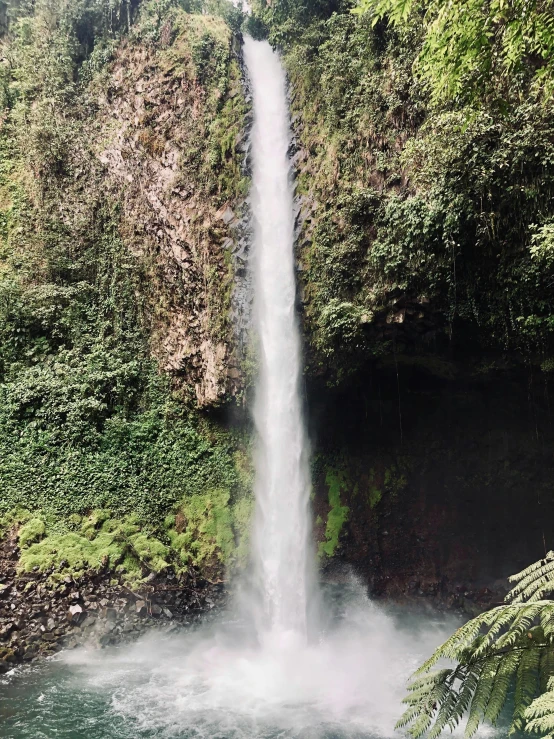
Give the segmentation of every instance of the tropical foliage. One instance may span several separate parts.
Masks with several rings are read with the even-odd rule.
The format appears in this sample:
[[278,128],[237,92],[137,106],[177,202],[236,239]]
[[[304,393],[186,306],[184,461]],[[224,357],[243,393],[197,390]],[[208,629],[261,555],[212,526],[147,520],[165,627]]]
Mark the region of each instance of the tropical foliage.
[[[497,606],[473,619],[456,631],[415,673],[409,686],[409,695],[403,700],[408,707],[398,723],[399,728],[408,726],[408,734],[414,738],[426,735],[431,738],[438,737],[444,729],[454,729],[466,716],[465,736],[472,737],[482,722],[497,723],[506,704],[513,700],[510,734],[522,730],[550,739],[554,734],[554,600],[544,599],[554,591],[554,552],[549,552],[546,557],[511,578],[514,585],[505,605]],[[458,663],[437,668],[437,663],[446,661]]]
[[[46,538],[36,548],[37,554],[63,550],[56,537],[81,537],[76,561],[83,561],[82,533],[70,516],[108,508],[120,520],[132,513],[139,524],[159,533],[167,544],[171,535],[163,520],[179,508],[196,505],[198,524],[188,530],[187,548],[199,538],[206,547],[213,538],[203,521],[247,496],[249,485],[237,467],[237,447],[243,446],[241,435],[230,435],[198,413],[190,401],[195,389],[177,396],[152,357],[150,335],[155,275],[152,261],[133,243],[122,217],[122,192],[109,184],[96,150],[98,98],[109,89],[110,65],[119,46],[160,49],[162,27],[185,16],[185,3],[169,0],[143,2],[107,0],[38,0],[0,4],[0,16],[4,18],[0,72],[0,486],[0,517],[25,508],[46,525]],[[222,99],[221,76],[229,76],[229,59],[218,56],[219,46],[207,31],[191,51],[208,79],[198,79],[197,92]],[[223,138],[235,135],[230,114],[225,128],[212,118],[213,139],[200,139],[194,155],[208,164],[191,166],[191,181],[198,183],[207,170],[217,186],[221,159],[211,163],[209,148],[217,137],[217,154],[227,155]],[[236,23],[237,13],[230,4],[213,0],[210,9],[227,14]],[[157,300],[156,317],[164,309]]]
[[[550,82],[552,55],[548,50],[551,4],[530,3],[520,19],[515,3],[481,3],[474,14],[471,3],[368,2],[365,13],[353,14],[348,0],[308,2],[276,0],[257,11],[272,41],[282,47],[291,82],[291,103],[298,136],[298,189],[305,215],[298,251],[302,265],[304,319],[312,370],[337,385],[385,355],[412,357],[430,352],[465,357],[478,347],[480,352],[508,352],[547,368],[553,344],[554,304],[551,291],[554,263],[551,259],[554,180],[554,135]],[[433,9],[444,14],[459,12],[457,33],[472,34],[461,20],[496,13],[514,21],[495,20],[495,33],[484,50],[494,62],[490,72],[479,56],[479,70],[468,71],[469,62],[457,61],[455,41],[436,26]],[[502,62],[505,46],[525,20],[521,45]],[[431,38],[445,46],[431,54]]]
[[414,23],[413,15],[423,15],[425,30],[423,45],[416,62],[416,69],[429,86],[435,99],[471,99],[474,103],[484,96],[509,97],[530,85],[532,92],[547,98],[552,92],[554,84],[554,8],[548,0],[361,0],[356,11],[373,13],[374,22],[386,17],[395,25]]

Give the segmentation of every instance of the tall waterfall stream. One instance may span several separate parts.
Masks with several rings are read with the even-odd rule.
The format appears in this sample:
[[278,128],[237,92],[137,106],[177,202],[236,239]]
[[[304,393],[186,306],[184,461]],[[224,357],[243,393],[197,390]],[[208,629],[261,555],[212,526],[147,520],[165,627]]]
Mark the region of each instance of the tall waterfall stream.
[[305,638],[307,631],[307,610],[309,574],[309,470],[300,396],[301,350],[295,315],[296,296],[293,247],[294,242],[293,191],[288,153],[290,138],[285,75],[278,58],[267,43],[245,40],[245,59],[253,88],[254,120],[251,139],[253,164],[251,197],[254,222],[254,307],[259,345],[259,367],[254,414],[259,439],[256,461],[254,544],[253,556],[263,607],[262,620],[258,619],[258,629],[278,637],[284,633]]
[[151,737],[229,739],[393,737],[406,679],[422,658],[451,631],[453,624],[435,621],[433,616],[389,612],[371,603],[355,580],[317,592],[310,542],[309,488],[309,457],[303,422],[300,383],[302,359],[295,310],[293,187],[288,154],[290,136],[285,77],[278,57],[267,43],[245,39],[245,57],[253,88],[254,120],[252,132],[255,314],[259,340],[260,367],[254,410],[258,439],[256,458],[256,512],[252,546],[252,578],[222,620],[200,629],[164,635],[155,632],[131,645],[100,650],[83,648],[66,652],[32,667],[19,668],[0,679],[0,737],[12,739],[61,737],[95,739]]

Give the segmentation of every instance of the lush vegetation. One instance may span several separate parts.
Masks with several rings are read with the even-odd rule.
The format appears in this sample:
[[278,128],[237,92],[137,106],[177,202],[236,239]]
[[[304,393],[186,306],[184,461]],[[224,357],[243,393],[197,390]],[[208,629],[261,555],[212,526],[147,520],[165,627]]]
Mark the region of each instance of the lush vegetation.
[[[366,2],[358,14],[349,2],[294,3],[280,0],[257,11],[272,40],[283,48],[293,90],[292,103],[298,135],[298,187],[305,215],[300,246],[306,330],[312,367],[334,383],[366,366],[375,354],[420,357],[433,353],[471,357],[472,353],[503,352],[550,367],[553,321],[551,239],[553,212],[554,138],[552,100],[549,90],[551,9],[548,3],[529,3],[520,15],[518,3],[481,3],[479,12],[489,15],[495,32],[486,36],[474,69],[463,54],[472,54],[469,39],[479,16],[468,2],[441,3]],[[460,35],[452,39],[440,24]],[[488,58],[494,59],[495,70],[487,70]],[[446,54],[442,45],[450,44],[454,52]]]
[[[546,557],[510,579],[515,584],[507,599],[507,604],[493,608],[462,626],[451,638],[447,640],[415,674],[409,687],[410,692],[404,702],[409,706],[397,726],[409,726],[410,737],[438,737],[444,729],[453,729],[467,716],[465,735],[471,738],[484,720],[496,724],[508,700],[513,703],[510,734],[522,730],[548,739],[554,734],[554,601],[544,599],[554,591],[554,553],[550,552]],[[457,663],[454,667],[434,668],[439,660],[446,660]]]
[[416,71],[429,86],[433,100],[450,99],[473,102],[479,105],[483,100],[500,102],[523,92],[545,99],[552,94],[554,82],[554,10],[549,0],[457,0],[450,2],[443,0],[360,0],[356,11],[371,14],[375,23],[384,18],[396,26],[418,23],[417,16],[423,16],[424,39],[416,61]]
[[[242,16],[229,3],[191,4],[158,0],[142,3],[101,0],[38,0],[32,3],[9,2],[5,16],[0,75],[0,512],[13,521],[30,519],[21,530],[22,566],[56,567],[62,559],[76,569],[97,565],[106,557],[130,572],[142,560],[157,570],[172,552],[176,563],[231,560],[247,525],[249,481],[241,456],[244,440],[223,430],[196,411],[188,393],[175,394],[153,358],[150,343],[156,284],[155,265],[147,251],[135,248],[122,212],[122,194],[110,184],[98,156],[98,96],[109,87],[110,70],[119,48],[166,49],[187,25],[183,14],[196,11],[223,14],[230,26],[239,26]],[[226,86],[238,68],[229,55],[230,33],[222,23],[202,14],[196,40],[188,51],[198,91],[213,105],[211,137],[202,138],[195,151],[196,163],[183,162],[183,168],[217,199],[242,186],[229,129],[243,113],[240,95],[225,97]],[[176,528],[164,519],[189,508],[188,523]],[[110,513],[91,528],[87,521],[105,509]]]

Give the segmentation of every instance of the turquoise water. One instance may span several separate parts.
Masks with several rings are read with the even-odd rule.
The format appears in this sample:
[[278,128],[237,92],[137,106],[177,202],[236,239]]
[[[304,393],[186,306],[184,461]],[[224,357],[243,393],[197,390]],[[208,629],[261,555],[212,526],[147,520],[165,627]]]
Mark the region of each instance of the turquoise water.
[[36,665],[20,668],[0,679],[0,738],[5,739],[133,739],[152,737],[163,739],[365,739],[402,736],[393,731],[394,724],[400,713],[406,679],[425,656],[456,627],[456,622],[428,614],[393,613],[374,605],[353,589],[340,603],[331,624],[308,645],[295,642],[294,636],[276,643],[253,644],[242,626],[229,622],[189,632],[168,634],[151,633],[134,644],[117,648],[72,650]]
[[[117,706],[118,698],[123,698],[130,686],[105,690],[90,685],[80,670],[58,663],[51,663],[29,670],[25,670],[12,680],[7,688],[3,685],[0,700],[0,736],[6,739],[84,739],[136,739],[140,737],[209,737],[213,739],[233,739],[241,737],[282,737],[289,736],[324,739],[347,737],[351,739],[373,736],[363,731],[343,731],[336,725],[305,727],[298,732],[287,733],[283,728],[264,724],[262,720],[230,712],[226,715],[216,710],[210,715],[191,715],[182,723],[175,715],[175,721],[164,719],[162,726],[144,725],[146,717],[139,713],[135,716],[119,713]],[[141,679],[135,678],[135,687],[140,688]],[[187,726],[187,719],[192,725]]]

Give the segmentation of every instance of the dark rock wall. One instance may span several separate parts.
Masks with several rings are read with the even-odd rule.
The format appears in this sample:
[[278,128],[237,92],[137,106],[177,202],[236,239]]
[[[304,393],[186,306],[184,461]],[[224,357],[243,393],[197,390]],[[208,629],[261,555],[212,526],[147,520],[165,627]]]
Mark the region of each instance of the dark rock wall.
[[[331,575],[336,560],[352,564],[377,595],[437,595],[444,597],[498,598],[507,586],[505,578],[538,558],[554,545],[552,528],[554,464],[552,453],[553,432],[548,383],[543,376],[524,370],[482,375],[461,372],[453,379],[440,379],[417,367],[398,363],[398,372],[375,368],[348,389],[337,393],[312,388],[309,402],[311,427],[316,453],[316,483],[315,514],[324,522],[329,511],[327,470],[342,470],[341,505],[349,506],[348,518],[342,528],[334,558],[322,557],[323,568]],[[315,526],[320,540],[324,535],[323,526]],[[483,591],[483,587],[494,591],[494,596]]]

